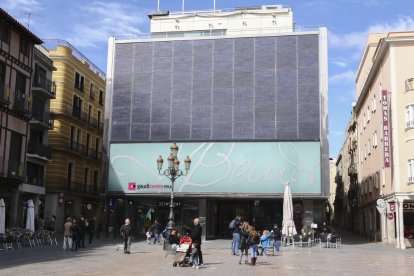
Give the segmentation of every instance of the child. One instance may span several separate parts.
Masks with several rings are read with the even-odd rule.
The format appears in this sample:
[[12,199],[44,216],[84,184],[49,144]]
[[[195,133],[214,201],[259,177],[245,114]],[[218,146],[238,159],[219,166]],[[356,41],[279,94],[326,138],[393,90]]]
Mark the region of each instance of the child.
[[261,257],[264,253],[264,256],[266,256],[266,248],[269,246],[271,234],[268,230],[264,230],[262,235],[260,239],[261,245],[261,251],[260,255]]
[[152,234],[149,230],[146,232],[147,243],[150,244],[151,244],[151,240]]
[[199,260],[197,246],[198,245],[197,243],[193,243],[192,245],[191,252],[191,262],[193,266],[193,268],[199,269]]

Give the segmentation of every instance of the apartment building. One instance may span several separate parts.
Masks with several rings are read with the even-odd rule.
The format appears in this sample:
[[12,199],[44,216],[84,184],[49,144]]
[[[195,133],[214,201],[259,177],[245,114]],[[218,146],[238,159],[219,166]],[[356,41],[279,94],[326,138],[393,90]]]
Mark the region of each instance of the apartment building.
[[32,110],[31,106],[33,99],[31,86],[34,72],[35,56],[34,46],[43,43],[40,39],[18,22],[5,11],[0,8],[0,122],[1,126],[0,131],[0,198],[5,199],[6,209],[6,226],[20,226],[24,221],[24,214],[23,210],[27,199],[37,197],[45,193],[44,187],[27,182],[26,174],[27,170],[26,163],[28,159],[26,153],[31,125],[28,124],[31,119]]
[[[394,244],[398,248],[413,247],[414,241],[414,118],[414,32],[390,32],[392,33],[370,34],[357,72],[356,83],[358,100],[354,109],[356,116],[356,131],[358,163],[357,168],[358,186],[359,232],[365,236],[390,244]],[[378,212],[377,205],[383,206],[383,200],[385,209],[383,213]]]
[[130,39],[114,37],[110,40],[108,58],[108,106],[105,118],[108,128],[105,145],[110,157],[107,195],[111,208],[120,219],[129,214],[137,230],[143,231],[146,221],[156,217],[163,223],[167,222],[171,182],[165,177],[159,175],[155,164],[158,156],[168,154],[171,142],[177,142],[181,161],[188,154],[193,162],[190,174],[175,181],[174,190],[177,205],[174,209],[177,227],[190,223],[194,217],[200,217],[207,237],[220,237],[226,233],[229,223],[236,214],[263,228],[282,221],[282,201],[285,182],[290,182],[293,195],[294,218],[299,232],[304,223],[326,221],[326,210],[329,193],[329,166],[327,132],[327,32],[325,28],[307,30],[294,25],[292,9],[277,5],[265,6],[237,8],[231,11],[205,11],[170,13],[157,12],[149,15],[152,32],[148,36]]
[[69,216],[77,216],[84,215],[90,217],[97,216],[97,225],[101,224],[104,217],[105,203],[102,196],[104,189],[102,180],[103,174],[102,151],[103,121],[105,94],[105,74],[91,62],[80,52],[68,42],[60,40],[51,40],[46,43],[48,57],[53,61],[53,65],[57,70],[53,72],[52,79],[56,86],[56,98],[51,100],[50,113],[53,123],[53,129],[49,131],[49,144],[52,148],[52,162],[48,167],[45,181],[46,191],[45,216],[57,215],[58,231],[62,226],[65,218]]

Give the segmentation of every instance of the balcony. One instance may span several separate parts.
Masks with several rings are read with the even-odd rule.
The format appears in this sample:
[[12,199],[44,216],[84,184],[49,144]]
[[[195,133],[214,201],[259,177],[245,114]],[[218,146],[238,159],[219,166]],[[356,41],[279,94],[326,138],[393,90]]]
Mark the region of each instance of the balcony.
[[27,179],[27,184],[33,185],[41,187],[44,187],[44,179],[40,177],[28,176]]
[[71,150],[75,152],[80,154],[88,156],[87,155],[88,151],[86,147],[86,146],[74,141],[70,141],[69,148]]
[[92,149],[88,148],[87,151],[87,156],[92,159],[97,161],[101,161],[102,159],[102,153]]
[[8,105],[10,103],[9,100],[10,91],[10,87],[4,84],[5,83],[0,83],[0,105]]
[[54,121],[50,120],[50,114],[49,112],[45,112],[40,109],[33,106],[32,109],[32,117],[30,121],[30,124],[37,127],[45,129],[53,129],[53,122]]
[[27,100],[26,95],[23,90],[18,89],[17,88],[15,92],[14,105],[14,109],[15,111],[24,115],[27,115],[29,112],[29,104]]
[[44,159],[51,160],[52,155],[52,151],[51,147],[37,143],[30,141],[29,140],[28,147],[28,154],[37,155],[40,159]]
[[19,162],[15,160],[11,160],[9,161],[8,172],[8,177],[11,178],[19,179],[23,180],[24,178],[24,164]]
[[351,165],[348,169],[348,176],[356,176],[357,174],[357,170],[356,165]]
[[56,84],[50,80],[49,79],[45,79],[40,81],[38,80],[34,80],[33,82],[32,89],[35,94],[36,92],[43,96],[51,99],[55,99],[56,97]]
[[414,78],[410,78],[406,80],[405,83],[405,91],[407,92],[413,90],[414,90]]
[[86,193],[86,194],[99,196],[100,194],[104,192],[102,188],[100,187],[94,187],[94,186],[90,184],[85,185],[85,184],[80,182],[76,182],[70,181],[72,182],[65,182],[67,183],[66,190],[68,192],[72,192],[84,194]]

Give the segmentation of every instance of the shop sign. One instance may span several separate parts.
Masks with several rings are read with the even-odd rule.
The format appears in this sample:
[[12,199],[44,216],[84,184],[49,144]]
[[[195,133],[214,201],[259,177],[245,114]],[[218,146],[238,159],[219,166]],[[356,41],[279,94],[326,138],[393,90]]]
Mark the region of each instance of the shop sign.
[[387,90],[382,90],[382,111],[383,127],[383,131],[384,151],[384,167],[389,169],[390,165],[390,137],[389,130],[390,132],[389,125],[389,119],[388,98],[387,100],[388,95]]
[[[158,201],[158,204],[157,205],[159,209],[166,209],[170,208],[170,201],[168,200],[164,201]],[[181,208],[182,204],[182,202],[180,201],[175,201],[173,202],[174,208]]]
[[387,217],[388,217],[389,220],[393,220],[394,218],[394,213],[388,213]]
[[395,203],[389,203],[390,212],[395,212]]
[[406,210],[414,210],[414,203],[408,202],[407,203],[403,203],[403,209]]

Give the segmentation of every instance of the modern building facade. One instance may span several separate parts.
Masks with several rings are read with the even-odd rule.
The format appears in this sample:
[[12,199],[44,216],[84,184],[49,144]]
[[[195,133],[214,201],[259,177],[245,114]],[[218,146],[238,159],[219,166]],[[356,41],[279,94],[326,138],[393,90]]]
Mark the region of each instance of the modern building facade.
[[327,45],[326,28],[301,32],[294,26],[291,10],[280,6],[264,6],[251,8],[238,8],[231,12],[197,12],[173,14],[159,12],[149,15],[151,22],[150,38],[133,40],[111,38],[109,42],[106,123],[105,145],[109,154],[108,203],[115,213],[111,221],[114,225],[127,215],[141,232],[155,216],[163,223],[167,222],[171,182],[157,173],[156,160],[158,156],[168,154],[171,142],[178,142],[180,161],[188,154],[193,162],[188,175],[176,181],[173,191],[177,200],[175,215],[177,226],[190,223],[197,215],[205,225],[207,238],[225,235],[230,221],[237,214],[262,229],[282,220],[282,200],[285,182],[289,182],[294,196],[295,221],[299,230],[304,223],[313,222],[320,223],[325,220],[325,209],[329,191],[329,175],[327,131]]
[[357,225],[356,231],[371,239],[394,245],[402,249],[413,246],[414,224],[414,214],[413,210],[414,196],[414,161],[413,123],[414,83],[413,79],[414,53],[414,32],[397,32],[370,35],[359,66],[356,79],[356,86],[358,99],[353,111],[355,116],[348,127],[349,138],[349,156],[355,159],[341,170],[352,169],[353,181],[351,185],[356,183],[358,199],[358,214],[354,220]]
[[44,187],[40,187],[32,183],[28,183],[26,176],[27,169],[26,164],[27,158],[26,154],[29,138],[29,121],[31,118],[31,106],[33,99],[31,85],[34,72],[34,62],[35,56],[34,51],[34,46],[43,43],[40,39],[19,23],[4,10],[0,9],[0,122],[1,126],[0,131],[0,198],[5,199],[6,211],[6,227],[20,226],[24,220],[25,199],[36,197],[44,193]]
[[52,162],[47,169],[45,182],[46,190],[45,215],[49,217],[53,215],[57,217],[57,229],[61,230],[65,217],[84,215],[90,217],[97,216],[97,225],[103,224],[105,206],[103,201],[104,187],[102,183],[102,175],[103,169],[102,154],[103,121],[105,94],[105,75],[73,46],[66,41],[47,41],[47,55],[53,62],[53,66],[57,68],[53,73],[52,79],[56,86],[56,97],[51,101],[50,112],[53,122],[53,129],[49,131],[49,144],[52,148]]

